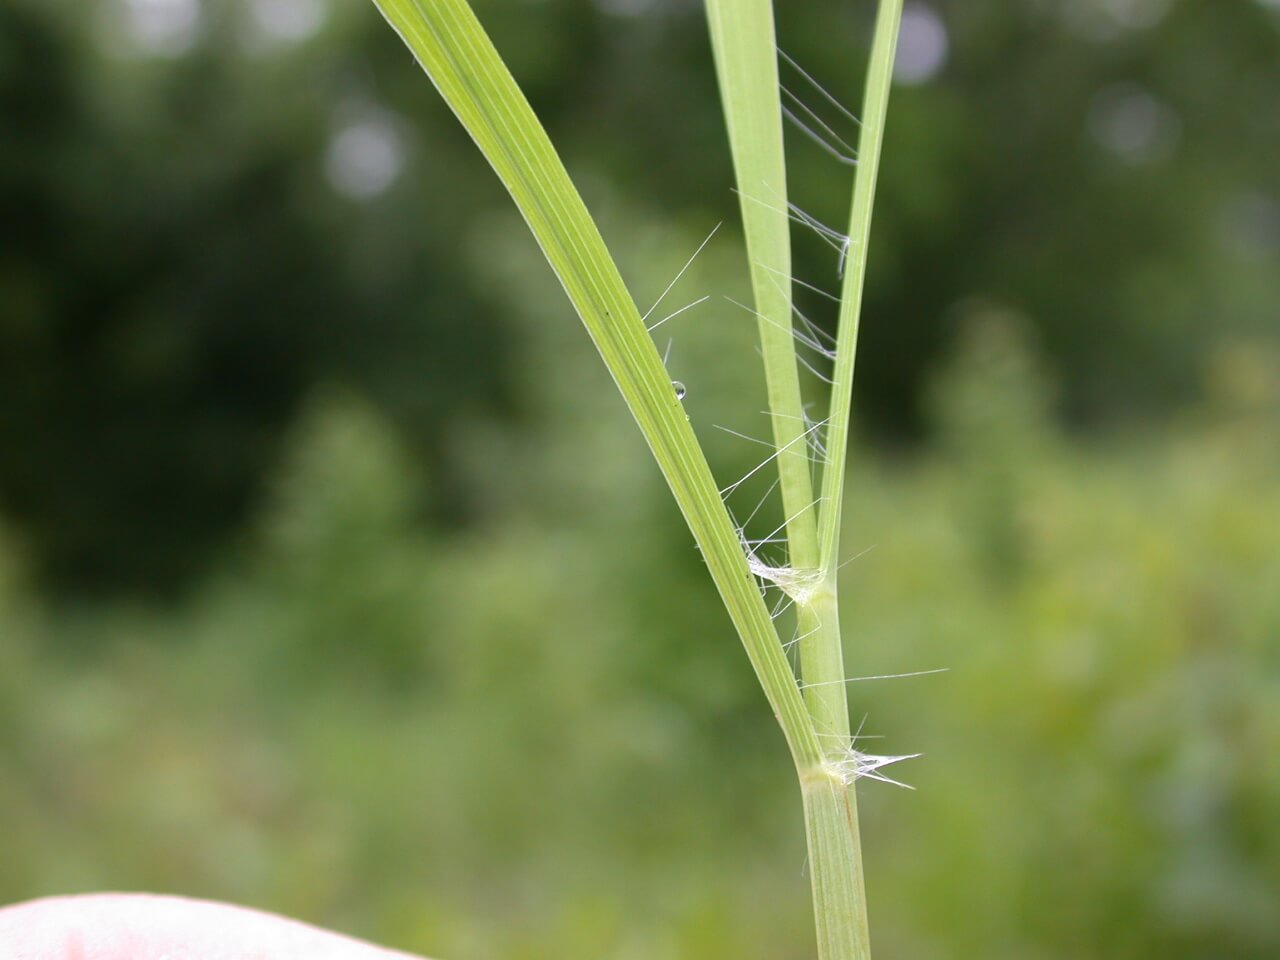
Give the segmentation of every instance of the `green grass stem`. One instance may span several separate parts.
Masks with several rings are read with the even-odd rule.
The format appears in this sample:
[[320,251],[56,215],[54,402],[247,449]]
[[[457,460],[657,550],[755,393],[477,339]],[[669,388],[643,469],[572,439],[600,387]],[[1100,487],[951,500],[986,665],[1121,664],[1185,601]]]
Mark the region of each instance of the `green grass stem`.
[[[835,763],[849,750],[849,727],[835,583],[839,525],[856,337],[875,180],[901,0],[882,0],[873,45],[851,218],[851,244],[844,284],[828,440],[832,454],[822,476],[822,498],[815,502],[792,323],[790,238],[774,27],[770,0],[708,0],[708,15],[739,188],[787,527],[790,565],[807,586],[795,593],[805,691],[802,695],[717,485],[645,324],[601,236],[541,125],[465,0],[373,0],[428,74],[509,191],[606,364],[686,519],[790,747],[802,787],[820,960],[869,960],[869,944],[855,794]],[[827,750],[820,747],[819,733],[833,735]]]
[[[835,762],[852,749],[837,589],[839,534],[851,406],[851,392],[872,207],[902,0],[881,0],[865,88],[858,168],[855,177],[827,435],[828,458],[816,509],[806,509],[813,499],[807,446],[795,440],[804,428],[789,288],[780,278],[790,278],[789,224],[773,12],[770,0],[707,0],[706,6],[740,198],[771,406],[788,537],[789,564],[807,587],[794,593],[805,699],[816,730],[827,737],[825,752]],[[854,784],[835,783],[825,773],[802,780],[819,951],[822,960],[869,960],[870,949]]]

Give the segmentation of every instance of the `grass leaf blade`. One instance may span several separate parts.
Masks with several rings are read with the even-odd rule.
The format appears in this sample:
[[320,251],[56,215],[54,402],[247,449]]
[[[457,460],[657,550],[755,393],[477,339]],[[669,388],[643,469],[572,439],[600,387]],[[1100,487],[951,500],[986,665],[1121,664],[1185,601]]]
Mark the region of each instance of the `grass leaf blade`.
[[807,445],[799,440],[805,429],[792,320],[790,223],[772,0],[706,0],[706,10],[738,190],[764,365],[783,505],[791,565],[799,569],[816,569],[818,558],[815,506]]
[[828,437],[828,461],[822,476],[823,499],[819,517],[822,568],[834,574],[839,562],[838,552],[856,350],[875,191],[879,168],[895,52],[903,4],[901,0],[880,0],[863,100],[862,125],[858,146],[859,163],[856,169],[848,232],[849,250],[842,287]]
[[811,765],[821,756],[817,741],[791,670],[709,468],[651,338],[603,240],[540,123],[465,0],[373,0],[406,43],[508,189],[591,336],[650,447],[697,542],[798,765]]

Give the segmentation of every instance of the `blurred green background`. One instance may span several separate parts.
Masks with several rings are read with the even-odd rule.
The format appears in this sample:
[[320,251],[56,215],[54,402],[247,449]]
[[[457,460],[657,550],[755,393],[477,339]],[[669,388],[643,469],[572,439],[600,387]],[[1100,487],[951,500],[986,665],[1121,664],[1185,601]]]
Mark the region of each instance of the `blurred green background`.
[[[371,4],[354,0],[0,0],[0,901],[94,889],[150,889],[244,902],[449,960],[470,958],[805,958],[813,952],[800,812],[783,745],[679,517],[583,332],[499,187]],[[877,211],[860,367],[843,585],[851,676],[949,667],[944,675],[852,685],[852,705],[880,752],[927,754],[899,769],[915,792],[874,783],[861,790],[874,938],[889,959],[1277,958],[1280,950],[1280,6],[1272,0],[941,0],[907,3]],[[752,467],[763,449],[720,430],[766,434],[751,318],[723,298],[747,296],[731,176],[700,5],[692,0],[488,0],[478,10],[565,155],[643,307],[653,302],[714,224],[726,224],[664,304],[712,296],[659,333],[717,473],[727,483]],[[781,45],[844,102],[857,104],[872,2],[779,4]],[[845,218],[850,171],[794,136],[795,200],[833,225]],[[831,290],[835,260],[813,236],[797,235],[797,274]],[[805,293],[801,307],[828,326],[831,305]],[[730,503],[744,517],[768,486],[762,482]],[[822,98],[792,73],[787,84],[821,112]],[[781,519],[769,504],[753,524],[763,534]]]

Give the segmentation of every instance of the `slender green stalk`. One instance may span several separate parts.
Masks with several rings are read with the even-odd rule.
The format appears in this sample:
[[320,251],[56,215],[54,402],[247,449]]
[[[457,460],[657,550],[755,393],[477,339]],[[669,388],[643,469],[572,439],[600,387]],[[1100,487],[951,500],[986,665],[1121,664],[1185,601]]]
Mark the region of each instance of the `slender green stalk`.
[[[867,78],[838,334],[828,430],[828,453],[818,510],[819,552],[813,551],[808,470],[794,463],[807,449],[779,462],[788,540],[806,704],[817,731],[827,737],[825,754],[835,764],[852,751],[837,593],[838,545],[856,344],[872,206],[902,0],[881,0]],[[738,183],[778,449],[794,441],[803,424],[788,292],[779,281],[790,281],[787,208],[774,28],[771,0],[707,0],[706,7]],[[830,763],[801,776],[820,959],[827,960],[870,960],[870,946],[854,785],[832,777]]]
[[[771,0],[707,0],[706,10],[737,184],[767,386],[785,527],[792,589],[796,595],[796,622],[802,675],[825,675],[833,660],[840,663],[839,637],[823,630],[817,611],[799,586],[818,577],[819,548],[817,518],[792,318],[790,228],[775,27]],[[840,719],[844,692],[817,685],[805,691],[806,703],[818,731],[838,735],[848,729],[847,708]]]
[[[839,544],[854,369],[872,212],[903,0],[880,0],[865,88],[849,229],[849,247],[841,297],[827,441],[827,461],[823,471],[819,527],[823,583],[813,600],[829,606],[818,614],[820,629],[816,642],[823,655],[812,658],[821,675],[811,675],[806,664],[805,681],[810,690],[838,691],[838,702],[826,706],[838,719],[841,746],[847,742],[849,731],[838,610]],[[843,789],[829,797],[824,789],[804,796],[811,858],[815,865],[814,896],[819,939],[819,956],[869,960],[870,950],[855,784],[851,777]],[[831,867],[833,889],[820,888],[816,865],[825,857],[849,859]],[[852,906],[851,915],[828,915],[846,902]],[[830,824],[843,818],[843,832]]]
[[873,206],[903,0],[880,0],[874,34],[863,102],[858,155],[848,232],[849,247],[842,287],[827,448],[827,463],[823,473],[819,529],[821,544],[821,564],[834,589],[842,511],[842,495],[846,465],[854,367]]
[[822,607],[830,606],[814,587],[823,579],[816,522],[819,507],[814,498],[792,319],[790,230],[782,130],[782,112],[772,0],[707,0],[706,9],[739,193],[769,395],[787,535],[789,572],[783,585],[795,599],[801,675],[807,683],[805,699],[817,729],[828,736],[829,751],[837,754],[847,747],[849,724],[845,692],[833,683],[844,677],[838,625],[833,614],[824,623]]
[[816,514],[792,321],[790,236],[781,109],[771,0],[707,0],[707,14],[737,182],[764,365],[791,566],[812,571],[818,562]]
[[830,773],[830,767],[824,767],[812,777],[801,779],[802,793],[813,895],[818,954],[819,960],[870,960],[870,942],[858,820],[852,788]]

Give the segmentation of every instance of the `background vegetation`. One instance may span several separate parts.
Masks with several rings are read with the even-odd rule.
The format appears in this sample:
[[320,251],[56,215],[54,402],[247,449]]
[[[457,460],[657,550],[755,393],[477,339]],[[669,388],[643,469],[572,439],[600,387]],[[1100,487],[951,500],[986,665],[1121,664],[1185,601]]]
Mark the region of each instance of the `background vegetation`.
[[[371,6],[276,0],[121,0],[92,6],[0,0],[0,900],[95,888],[149,888],[249,902],[441,957],[808,957],[812,948],[798,810],[782,745],[682,526],[577,323],[491,176]],[[909,4],[877,208],[846,541],[867,552],[844,568],[852,675],[951,667],[944,675],[855,685],[852,707],[889,752],[926,752],[902,771],[916,793],[876,785],[862,792],[873,927],[881,954],[925,958],[1268,958],[1280,951],[1280,361],[1276,337],[1280,289],[1280,11],[1265,1]],[[764,434],[751,318],[718,298],[746,290],[705,27],[698,3],[547,0],[477,6],[564,152],[641,300],[655,298],[713,224],[727,222],[671,299],[716,298],[668,324],[689,411],[726,483],[755,463],[757,448],[712,426]],[[855,103],[871,5],[781,4],[787,52]],[[798,140],[799,203],[835,221],[844,212],[848,173]],[[827,283],[831,257],[801,244],[798,274]],[[597,467],[582,476],[565,453],[586,449]],[[733,502],[743,516],[764,486]]]

